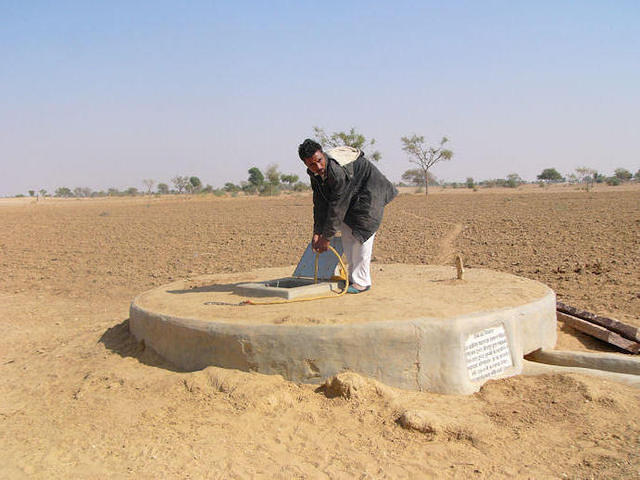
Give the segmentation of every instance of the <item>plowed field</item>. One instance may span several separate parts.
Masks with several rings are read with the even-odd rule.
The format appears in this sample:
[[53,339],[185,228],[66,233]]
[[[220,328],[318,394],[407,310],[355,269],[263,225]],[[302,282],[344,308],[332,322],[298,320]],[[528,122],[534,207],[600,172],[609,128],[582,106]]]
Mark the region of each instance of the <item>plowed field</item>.
[[[477,395],[458,397],[386,389],[356,375],[360,394],[348,399],[330,396],[275,377],[209,368],[201,372],[179,372],[127,335],[128,303],[137,293],[173,280],[207,273],[248,271],[259,267],[295,265],[310,238],[312,208],[310,195],[285,195],[272,198],[179,197],[122,199],[0,201],[0,462],[0,478],[417,478],[425,476],[491,478],[638,478],[640,474],[640,392],[624,385],[578,375],[522,377],[490,382]],[[585,192],[567,188],[535,190],[440,192],[428,196],[403,194],[388,206],[374,249],[374,263],[452,264],[455,253],[464,256],[466,266],[489,268],[536,279],[552,287],[563,302],[640,326],[640,187]],[[615,351],[567,327],[559,331],[559,348]],[[396,421],[404,411],[426,411],[434,428],[425,432],[403,429]]]

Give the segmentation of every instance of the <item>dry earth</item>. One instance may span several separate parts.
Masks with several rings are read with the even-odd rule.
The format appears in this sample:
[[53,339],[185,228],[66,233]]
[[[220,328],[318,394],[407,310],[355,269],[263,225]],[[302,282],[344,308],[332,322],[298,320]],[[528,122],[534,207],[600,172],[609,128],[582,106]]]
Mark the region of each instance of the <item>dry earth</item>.
[[[479,393],[466,397],[394,390],[353,374],[345,374],[325,389],[288,382],[281,378],[212,368],[197,372],[180,372],[130,338],[127,327],[128,305],[133,296],[153,286],[198,274],[247,271],[260,267],[294,265],[310,236],[311,197],[299,195],[273,198],[180,198],[18,201],[0,201],[0,424],[0,478],[508,478],[640,478],[640,392],[624,385],[578,375],[519,377],[487,383]],[[640,325],[640,188],[606,189],[589,193],[567,189],[436,193],[429,196],[402,195],[389,206],[375,246],[375,261],[382,263],[451,263],[454,253],[463,253],[467,265],[510,272],[547,283],[567,303]],[[559,347],[608,351],[609,347],[565,327],[559,331]]]

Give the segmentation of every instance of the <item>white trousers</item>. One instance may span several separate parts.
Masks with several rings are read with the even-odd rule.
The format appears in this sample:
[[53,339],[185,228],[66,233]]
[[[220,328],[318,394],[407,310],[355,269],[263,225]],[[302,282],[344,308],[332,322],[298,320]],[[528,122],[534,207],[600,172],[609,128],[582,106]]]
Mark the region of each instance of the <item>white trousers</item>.
[[347,259],[349,272],[349,280],[350,284],[355,283],[363,287],[371,286],[370,264],[375,234],[371,236],[368,240],[362,243],[353,236],[351,228],[343,222],[340,227],[342,234],[342,241],[345,255]]

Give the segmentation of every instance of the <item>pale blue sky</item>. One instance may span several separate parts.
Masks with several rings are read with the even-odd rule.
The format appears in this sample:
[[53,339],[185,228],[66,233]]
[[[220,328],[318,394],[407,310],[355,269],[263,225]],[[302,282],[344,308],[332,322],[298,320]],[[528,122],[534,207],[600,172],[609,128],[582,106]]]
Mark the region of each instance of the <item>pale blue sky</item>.
[[640,168],[639,140],[640,84],[640,3],[635,1],[464,2],[270,1],[203,2],[129,1],[90,2],[0,1],[0,195],[24,193],[29,189],[88,186],[93,189],[141,187],[142,178],[168,182],[173,175],[194,175],[215,186],[246,179],[249,167],[278,163],[282,171],[305,175],[296,147],[318,125],[331,132],[353,126],[375,140],[383,156],[379,167],[395,181],[410,165],[401,148],[400,136],[418,132],[433,142],[449,135],[455,159],[432,168],[438,178],[450,180],[501,178],[512,172],[531,180],[546,167],[556,167],[563,175],[582,165],[610,174],[619,166],[635,172]]

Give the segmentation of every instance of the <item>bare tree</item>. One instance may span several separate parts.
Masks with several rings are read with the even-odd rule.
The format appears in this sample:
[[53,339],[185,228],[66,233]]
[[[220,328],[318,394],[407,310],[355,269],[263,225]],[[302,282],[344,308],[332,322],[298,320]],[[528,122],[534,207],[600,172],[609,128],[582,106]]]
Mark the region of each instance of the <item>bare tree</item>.
[[576,174],[579,181],[585,184],[585,190],[588,191],[592,188],[594,181],[594,177],[596,173],[597,173],[595,169],[590,168],[586,167],[580,167],[575,169]]
[[74,196],[79,197],[90,197],[92,192],[91,188],[85,187],[77,187],[73,189]]
[[155,180],[151,179],[144,179],[142,182],[145,186],[147,189],[147,194],[151,196],[152,190],[155,184]]
[[435,164],[443,160],[450,160],[453,156],[453,152],[443,147],[449,141],[447,137],[443,137],[438,146],[430,146],[425,143],[424,137],[414,134],[410,137],[400,137],[403,144],[402,149],[411,157],[409,161],[419,167],[424,177],[425,191],[425,195],[428,195],[428,187],[429,169]]
[[190,185],[189,177],[187,176],[180,176],[178,175],[172,178],[171,177],[171,181],[178,192],[180,194],[186,189],[188,185]]

